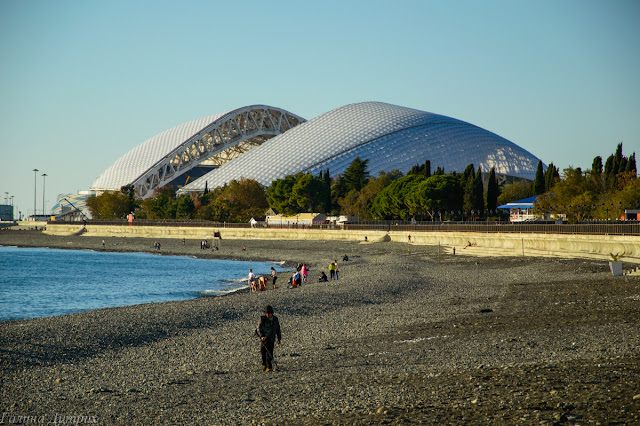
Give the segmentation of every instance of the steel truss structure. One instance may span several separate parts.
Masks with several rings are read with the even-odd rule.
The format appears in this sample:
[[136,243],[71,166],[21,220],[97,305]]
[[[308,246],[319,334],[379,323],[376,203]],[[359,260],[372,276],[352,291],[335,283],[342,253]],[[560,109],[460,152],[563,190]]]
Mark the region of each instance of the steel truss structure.
[[[178,127],[169,130],[149,140],[123,157],[95,181],[91,189],[95,191],[119,190],[120,186],[129,184],[134,185],[136,196],[144,199],[152,196],[155,190],[172,182],[194,168],[200,166],[219,167],[273,137],[281,134],[307,120],[280,108],[264,105],[252,105],[185,124],[187,130]],[[133,180],[126,177],[129,168],[143,169]],[[190,131],[191,136],[186,138],[180,136]],[[199,128],[195,133],[190,129]],[[149,158],[154,162],[149,166]],[[167,150],[167,145],[174,149]],[[205,119],[206,125],[201,125]]]

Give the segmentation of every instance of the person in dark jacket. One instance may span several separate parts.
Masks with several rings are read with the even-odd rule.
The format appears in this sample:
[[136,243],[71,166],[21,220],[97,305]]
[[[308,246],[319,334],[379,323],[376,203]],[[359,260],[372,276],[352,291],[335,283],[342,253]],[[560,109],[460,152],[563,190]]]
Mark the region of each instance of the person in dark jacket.
[[261,342],[261,352],[263,371],[271,371],[272,369],[274,342],[281,343],[281,331],[279,321],[277,317],[273,315],[273,309],[270,305],[265,308],[265,315],[261,316],[258,331]]

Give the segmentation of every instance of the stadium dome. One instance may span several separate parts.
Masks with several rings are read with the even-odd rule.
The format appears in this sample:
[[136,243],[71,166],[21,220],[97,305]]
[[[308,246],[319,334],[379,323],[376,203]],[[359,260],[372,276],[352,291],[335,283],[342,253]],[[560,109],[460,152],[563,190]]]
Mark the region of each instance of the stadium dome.
[[254,179],[267,187],[275,180],[290,174],[305,172],[316,174],[329,168],[331,175],[341,174],[356,157],[369,160],[368,169],[372,176],[377,176],[378,172],[397,169],[406,174],[413,166],[429,160],[433,171],[440,166],[446,173],[463,171],[471,163],[488,173],[493,166],[497,173],[507,177],[534,179],[539,159],[529,152],[502,137],[476,126],[453,118],[414,109],[378,102],[364,102],[340,107],[310,120],[274,138],[215,170],[184,186],[179,192],[203,191],[206,185],[210,189],[241,178]]
[[152,196],[155,189],[168,184],[173,184],[178,187],[211,171],[270,139],[302,123],[305,119],[279,108],[263,105],[253,105],[205,117],[176,126],[147,140],[124,155],[102,173],[93,183],[90,189],[97,192],[111,190],[117,190],[126,185],[133,185],[137,196],[144,198]]

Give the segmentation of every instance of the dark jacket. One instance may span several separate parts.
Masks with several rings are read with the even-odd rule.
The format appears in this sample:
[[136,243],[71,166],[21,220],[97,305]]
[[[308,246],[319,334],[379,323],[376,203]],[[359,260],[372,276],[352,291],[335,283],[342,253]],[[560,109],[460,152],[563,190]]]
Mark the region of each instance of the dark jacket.
[[279,321],[276,315],[272,315],[272,323],[271,332],[267,334],[267,330],[266,323],[268,322],[268,318],[266,316],[261,316],[260,322],[258,330],[260,337],[266,337],[266,341],[274,342],[276,339],[281,340],[281,333]]

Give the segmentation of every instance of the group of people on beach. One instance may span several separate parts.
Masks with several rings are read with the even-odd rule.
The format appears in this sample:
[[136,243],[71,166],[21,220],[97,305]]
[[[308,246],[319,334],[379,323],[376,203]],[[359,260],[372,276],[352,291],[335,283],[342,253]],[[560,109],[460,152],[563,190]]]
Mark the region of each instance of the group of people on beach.
[[[272,266],[271,271],[269,275],[256,275],[251,268],[249,271],[248,280],[248,284],[252,292],[258,292],[268,290],[267,284],[271,278],[272,284],[271,289],[277,289],[276,281],[278,277],[277,272]],[[310,268],[308,264],[300,262],[297,266],[296,270],[289,279],[288,282],[287,288],[296,288],[300,287],[304,284],[308,284]],[[318,282],[327,282],[330,280],[339,280],[339,269],[337,259],[329,264],[329,278],[323,270],[318,276]],[[342,260],[348,261],[349,260],[346,254]]]
[[204,239],[206,240],[201,240],[200,244],[200,248],[203,250],[209,249],[210,247],[213,251],[217,251],[218,250],[218,246],[215,242],[213,248],[211,248],[211,245],[208,240]]
[[[269,280],[269,276],[265,275],[257,276],[251,269],[249,270],[248,283],[252,292],[265,291],[267,290],[267,284]],[[277,272],[274,267],[271,267],[270,277],[272,282],[272,289],[278,289],[276,282],[278,277]]]

